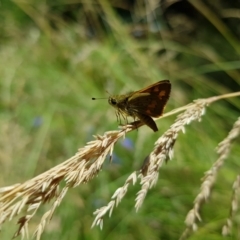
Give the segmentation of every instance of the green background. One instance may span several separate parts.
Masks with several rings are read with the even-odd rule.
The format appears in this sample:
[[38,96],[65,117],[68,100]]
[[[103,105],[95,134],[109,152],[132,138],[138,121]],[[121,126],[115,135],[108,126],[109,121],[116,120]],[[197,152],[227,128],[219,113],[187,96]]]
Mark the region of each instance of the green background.
[[[113,108],[105,100],[91,101],[92,97],[108,97],[108,93],[113,94],[122,94],[140,89],[163,79],[169,79],[172,84],[172,94],[165,111],[186,105],[195,99],[204,98],[232,92],[239,91],[240,75],[240,63],[239,59],[240,47],[239,17],[235,15],[240,6],[234,1],[218,1],[208,5],[201,1],[184,1],[176,4],[158,3],[151,9],[150,2],[132,1],[68,1],[58,0],[53,2],[47,1],[16,1],[2,2],[0,10],[0,110],[0,186],[2,187],[28,180],[73,156],[78,149],[93,139],[92,135],[117,129],[118,125]],[[152,150],[155,142],[169,127],[173,123],[176,115],[157,121],[159,132],[155,133],[146,126],[128,134],[125,141],[121,140],[115,145],[112,164],[106,159],[103,169],[95,179],[88,183],[69,190],[44,232],[41,239],[152,239],[178,239],[185,228],[184,221],[198,192],[204,172],[208,170],[217,158],[215,148],[226,136],[239,116],[240,101],[238,97],[219,101],[209,106],[201,122],[194,122],[187,126],[185,134],[180,133],[174,148],[174,158],[161,168],[158,183],[148,194],[140,211],[136,213],[134,207],[136,195],[139,189],[139,184],[130,188],[124,199],[118,207],[114,209],[112,217],[105,216],[103,230],[91,227],[94,217],[92,213],[109,202],[114,191],[123,184],[131,172],[140,169],[144,159]],[[202,221],[197,232],[191,235],[189,239],[222,239],[221,229],[228,215],[231,204],[232,185],[239,171],[239,138],[234,144],[230,155],[220,171],[210,199],[201,209]],[[17,227],[17,217],[10,222],[4,223],[0,239],[11,239]],[[40,209],[29,226],[30,234],[34,231],[42,216],[50,207],[51,203]],[[239,239],[239,217],[235,218],[232,239]]]

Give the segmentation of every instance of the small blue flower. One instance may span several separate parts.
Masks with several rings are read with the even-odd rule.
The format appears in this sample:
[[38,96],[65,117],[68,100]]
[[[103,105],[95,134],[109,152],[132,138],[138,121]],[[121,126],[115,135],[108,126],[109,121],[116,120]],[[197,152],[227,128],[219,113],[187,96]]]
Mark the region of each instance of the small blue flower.
[[128,138],[126,138],[121,141],[121,145],[128,150],[131,150],[129,151],[133,150],[134,146],[133,141],[130,139]]
[[32,123],[33,127],[35,127],[36,128],[41,126],[43,124],[43,120],[42,117],[38,116],[34,118],[33,121],[33,125]]

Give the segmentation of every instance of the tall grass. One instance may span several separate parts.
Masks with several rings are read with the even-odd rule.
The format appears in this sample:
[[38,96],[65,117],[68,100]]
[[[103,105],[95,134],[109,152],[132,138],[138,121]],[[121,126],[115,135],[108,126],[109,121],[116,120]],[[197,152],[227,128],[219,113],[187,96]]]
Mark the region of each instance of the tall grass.
[[[0,56],[1,92],[0,137],[1,190],[0,201],[5,208],[12,199],[11,190],[16,194],[27,191],[26,185],[41,177],[44,183],[48,182],[48,173],[56,166],[65,166],[65,160],[70,158],[88,142],[93,140],[92,135],[102,135],[107,131],[117,129],[117,124],[114,111],[105,101],[91,101],[91,97],[108,97],[106,90],[111,94],[119,94],[134,90],[168,77],[172,81],[173,90],[166,111],[186,105],[196,99],[206,98],[239,90],[239,42],[236,38],[232,29],[221,18],[225,9],[213,10],[212,6],[203,5],[202,1],[189,1],[206,23],[205,27],[194,22],[198,34],[181,34],[181,25],[174,25],[171,30],[163,29],[158,15],[153,14],[150,5],[142,5],[139,0],[131,12],[134,24],[125,24],[107,0],[96,3],[82,3],[78,6],[72,5],[73,20],[64,18],[69,6],[62,3],[51,5],[41,2],[35,4],[16,1],[1,10],[5,20],[1,27],[2,32]],[[64,190],[64,168],[60,172],[61,177],[44,201],[52,197],[57,196],[54,200],[40,207],[24,230],[29,230],[31,235],[37,228],[43,239],[165,239],[175,239],[188,236],[192,239],[222,239],[222,226],[225,234],[231,232],[233,238],[238,238],[236,207],[231,210],[231,204],[237,207],[238,191],[237,182],[239,149],[235,144],[211,186],[210,195],[203,194],[203,198],[196,198],[203,190],[210,170],[215,169],[214,164],[218,157],[214,148],[227,137],[239,116],[239,97],[220,99],[208,108],[200,123],[194,122],[186,128],[186,133],[179,135],[174,146],[174,158],[166,165],[162,165],[156,186],[148,192],[144,203],[136,214],[134,208],[134,200],[139,189],[138,185],[129,187],[121,205],[115,208],[110,220],[104,215],[104,223],[102,231],[91,227],[95,217],[92,213],[96,210],[108,205],[114,192],[121,186],[126,186],[128,177],[131,173],[140,170],[145,157],[153,150],[154,143],[173,124],[175,117],[171,116],[158,121],[159,133],[154,133],[145,126],[126,134],[124,140],[119,140],[114,147],[112,155],[112,163],[105,161],[100,172],[88,183],[67,191],[65,196],[57,194],[57,187]],[[18,216],[3,224],[1,235],[2,239],[10,239],[17,229],[16,222],[20,219],[26,221],[24,209],[28,204],[22,202]],[[140,24],[148,33],[145,38],[136,39],[131,36],[132,28],[143,19],[144,24]],[[69,166],[65,180],[72,188],[73,174]],[[52,186],[44,184],[39,189],[37,185],[32,186],[38,194]],[[201,212],[196,211],[197,200],[205,201],[211,195],[207,203],[201,206]],[[149,31],[156,20],[161,35]],[[44,222],[46,217],[50,219],[49,209],[54,209],[60,203],[49,222]],[[83,168],[81,166],[74,176],[79,176]],[[205,182],[200,180],[206,171]],[[4,187],[19,183],[9,189]],[[90,32],[89,21],[94,28]],[[180,23],[181,17],[177,16],[176,21]],[[233,198],[231,188],[234,182]],[[52,180],[57,176],[55,171]],[[103,24],[99,24],[99,18]]]

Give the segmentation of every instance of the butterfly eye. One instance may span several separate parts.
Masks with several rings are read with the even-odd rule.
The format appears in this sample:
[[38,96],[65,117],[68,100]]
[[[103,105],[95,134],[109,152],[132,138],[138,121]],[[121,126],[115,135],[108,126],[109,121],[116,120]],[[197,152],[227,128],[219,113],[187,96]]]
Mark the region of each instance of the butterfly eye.
[[117,103],[116,99],[111,98],[110,101],[110,102],[112,105],[116,105]]

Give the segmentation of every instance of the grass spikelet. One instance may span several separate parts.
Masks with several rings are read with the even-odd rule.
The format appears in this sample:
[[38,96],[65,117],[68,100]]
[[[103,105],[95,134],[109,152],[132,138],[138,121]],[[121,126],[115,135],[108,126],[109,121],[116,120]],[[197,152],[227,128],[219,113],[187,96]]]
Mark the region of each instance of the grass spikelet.
[[[115,143],[127,133],[143,125],[139,121],[134,124],[124,126],[118,131],[108,131],[103,136],[97,135],[94,141],[87,143],[85,147],[79,149],[75,155],[64,162],[41,174],[21,184],[16,184],[6,187],[0,188],[0,228],[6,220],[11,220],[21,214],[24,216],[18,218],[18,228],[14,235],[15,238],[20,235],[23,239],[28,236],[28,224],[42,205],[48,202],[52,202],[50,209],[44,213],[33,235],[39,240],[45,228],[51,219],[56,209],[61,203],[68,190],[81,184],[86,183],[98,175],[108,154],[112,154]],[[197,100],[190,104],[175,110],[163,116],[164,117],[183,111],[176,119],[170,127],[155,143],[154,149],[149,155],[144,166],[138,175],[135,171],[129,175],[123,186],[118,188],[113,195],[111,200],[107,206],[104,206],[94,212],[95,218],[91,227],[98,225],[103,228],[103,218],[108,212],[110,217],[114,208],[118,206],[128,191],[130,184],[134,185],[139,179],[141,188],[137,194],[135,207],[137,211],[141,207],[148,192],[157,182],[159,175],[159,170],[163,164],[173,157],[173,148],[178,136],[179,132],[184,131],[185,126],[196,120],[200,120],[205,111],[205,107],[214,102],[224,98],[239,96],[240,92],[204,99]],[[229,134],[219,145],[217,150],[219,158],[210,170],[205,174],[199,195],[195,199],[193,209],[190,210],[186,219],[187,229],[197,230],[197,220],[201,220],[199,212],[201,205],[209,196],[219,168],[220,168],[229,154],[229,150],[233,140],[239,135],[240,120],[238,120]],[[234,201],[233,210],[238,209]]]
[[[234,123],[234,124],[232,129],[224,140],[218,144],[217,151],[219,157],[212,166],[205,174],[205,175],[202,179],[202,183],[200,189],[200,191],[194,200],[194,204],[192,209],[188,213],[185,220],[185,223],[187,227],[183,233],[181,239],[186,239],[189,234],[193,231],[196,231],[197,227],[197,221],[201,221],[200,211],[203,204],[211,195],[212,188],[217,178],[218,173],[220,169],[229,155],[232,143],[235,138],[239,136],[240,130],[240,118]],[[233,195],[232,205],[230,217],[228,219],[226,224],[223,228],[223,234],[226,235],[230,232],[232,219],[236,209],[236,208],[232,206],[236,206],[236,198],[237,194],[236,194],[239,189],[238,184],[238,177],[234,185],[234,189],[235,191]]]

